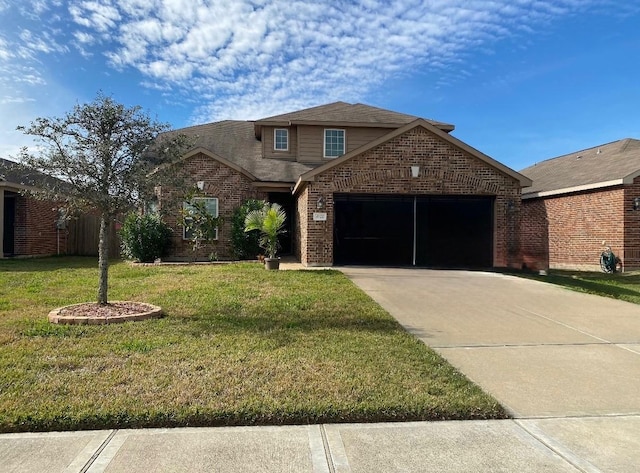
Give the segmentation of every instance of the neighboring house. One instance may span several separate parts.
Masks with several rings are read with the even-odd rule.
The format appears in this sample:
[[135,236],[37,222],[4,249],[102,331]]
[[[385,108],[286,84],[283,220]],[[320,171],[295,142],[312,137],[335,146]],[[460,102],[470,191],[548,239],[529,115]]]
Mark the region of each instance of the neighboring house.
[[[519,221],[521,187],[532,185],[528,179],[450,135],[453,125],[360,104],[338,102],[254,121],[225,121],[177,130],[194,138],[196,147],[185,155],[180,164],[195,186],[201,187],[211,212],[224,217],[216,243],[202,250],[201,258],[214,251],[221,260],[233,257],[229,242],[231,214],[247,198],[259,198],[282,204],[289,215],[289,240],[284,242],[284,252],[291,252],[306,266],[324,266],[336,264],[378,264],[476,268],[520,266]],[[173,259],[185,259],[191,256],[190,244],[178,222],[178,211],[164,207],[167,222],[175,229]],[[160,206],[172,200],[170,189],[161,189]]]
[[526,266],[532,269],[556,268],[594,270],[599,270],[599,256],[605,244],[611,246],[615,254],[620,257],[626,269],[640,269],[640,140],[624,139],[618,141],[575,152],[538,163],[520,171],[534,182],[531,187],[523,189],[523,223],[522,227],[523,261]]
[[34,171],[18,163],[0,158],[0,245],[1,249],[0,258],[11,256],[40,256],[66,253],[67,245],[67,234],[64,221],[59,219],[58,207],[53,202],[37,200],[22,193],[26,190],[33,189],[36,178],[40,179],[41,175],[36,176]]
[[[70,255],[97,256],[99,235],[99,216],[94,213],[79,214],[67,219],[64,204],[47,200],[36,199],[27,192],[36,190],[39,183],[56,179],[40,173],[21,164],[0,158],[0,249],[0,258],[32,256]],[[116,257],[120,250],[120,241],[115,231],[115,222],[111,224],[112,235],[109,254]]]

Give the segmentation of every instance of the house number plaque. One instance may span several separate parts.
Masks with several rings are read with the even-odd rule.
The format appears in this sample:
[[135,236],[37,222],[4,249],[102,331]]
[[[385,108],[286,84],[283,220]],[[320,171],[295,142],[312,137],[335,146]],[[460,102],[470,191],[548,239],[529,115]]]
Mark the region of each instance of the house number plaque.
[[313,220],[316,221],[326,221],[327,219],[327,213],[325,212],[314,212],[313,215]]

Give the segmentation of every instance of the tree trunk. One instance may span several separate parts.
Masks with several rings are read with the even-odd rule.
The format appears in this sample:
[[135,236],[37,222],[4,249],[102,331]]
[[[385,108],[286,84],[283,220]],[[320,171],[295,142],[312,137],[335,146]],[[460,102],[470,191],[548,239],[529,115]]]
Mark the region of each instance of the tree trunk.
[[108,280],[108,270],[109,262],[108,258],[109,242],[109,235],[110,231],[109,222],[109,217],[106,213],[102,213],[100,223],[99,250],[99,281],[98,304],[107,304]]

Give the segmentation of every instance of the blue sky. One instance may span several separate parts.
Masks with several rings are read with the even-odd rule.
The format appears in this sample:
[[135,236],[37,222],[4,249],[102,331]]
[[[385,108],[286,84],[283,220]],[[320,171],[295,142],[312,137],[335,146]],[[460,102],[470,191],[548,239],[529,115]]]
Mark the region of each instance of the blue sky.
[[321,2],[307,0],[0,0],[0,157],[16,156],[19,147],[32,142],[14,129],[40,116],[61,116],[74,105],[92,100],[99,89],[126,105],[141,105],[152,115],[176,128],[225,119],[255,119],[334,101],[359,102],[456,124],[455,136],[517,171],[544,159],[628,137],[640,137],[640,0],[368,0]]

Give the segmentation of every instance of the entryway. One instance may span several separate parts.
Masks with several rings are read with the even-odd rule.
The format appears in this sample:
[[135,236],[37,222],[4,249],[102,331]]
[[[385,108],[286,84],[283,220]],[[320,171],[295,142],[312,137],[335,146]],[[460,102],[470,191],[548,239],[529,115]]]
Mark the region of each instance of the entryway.
[[13,256],[15,253],[15,227],[16,205],[16,195],[15,193],[4,191],[3,222],[3,240],[2,249],[4,256]]

